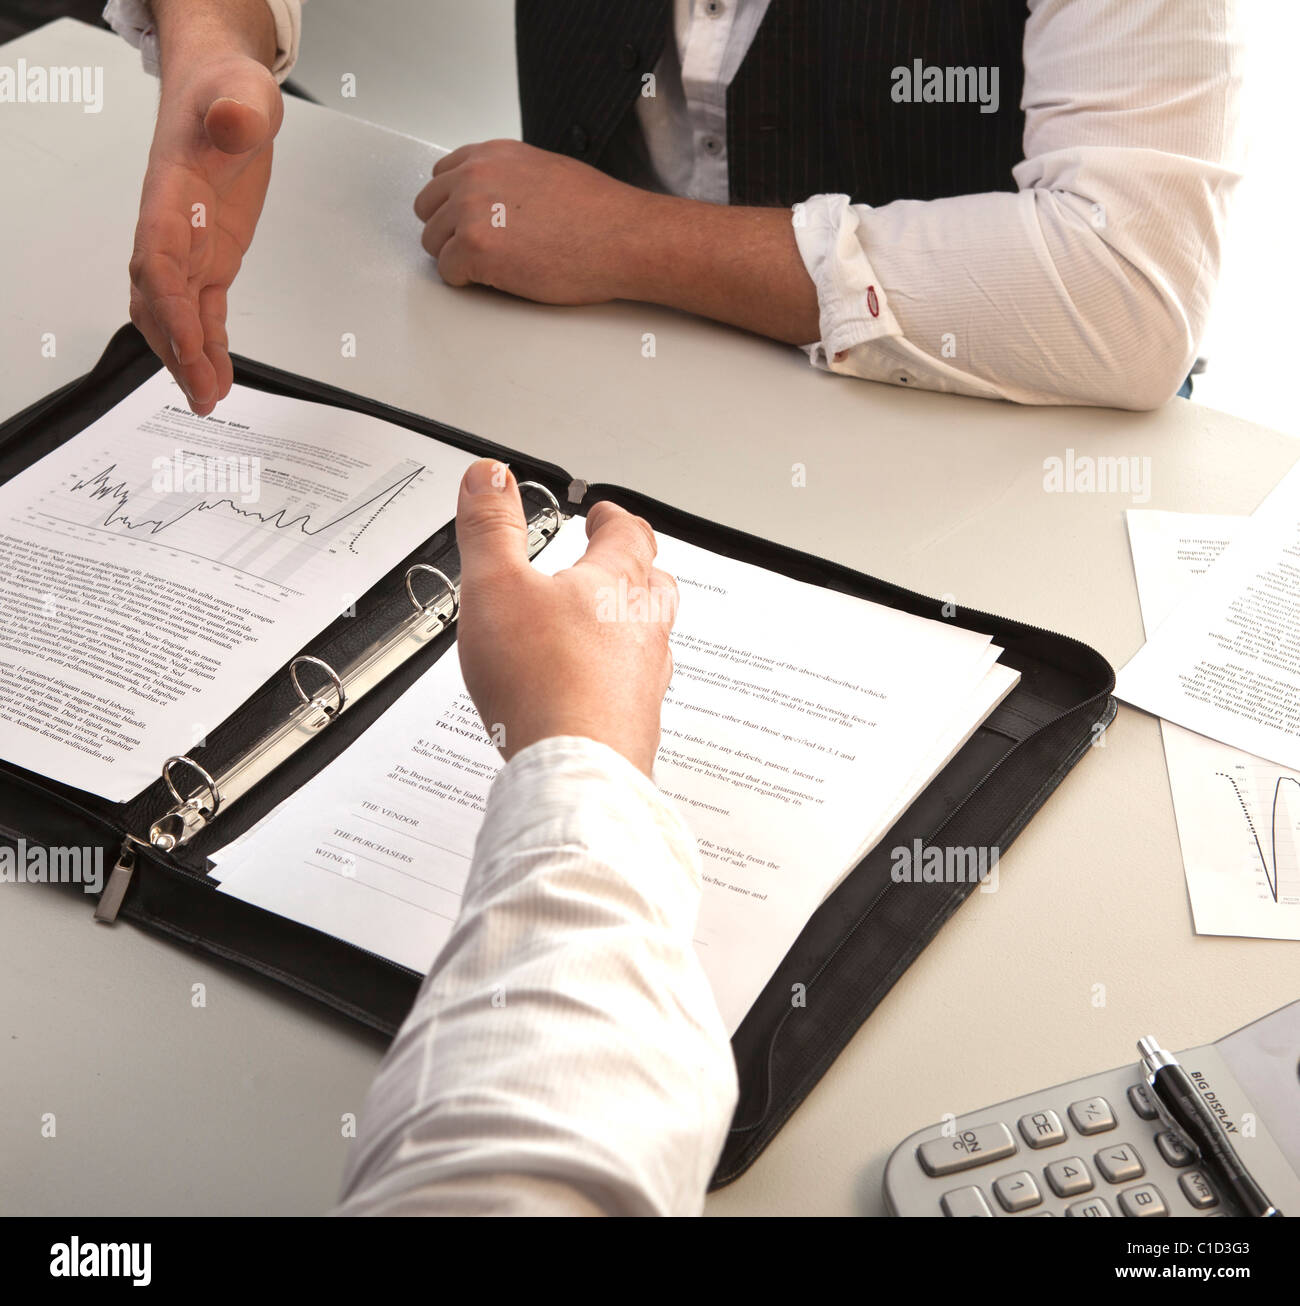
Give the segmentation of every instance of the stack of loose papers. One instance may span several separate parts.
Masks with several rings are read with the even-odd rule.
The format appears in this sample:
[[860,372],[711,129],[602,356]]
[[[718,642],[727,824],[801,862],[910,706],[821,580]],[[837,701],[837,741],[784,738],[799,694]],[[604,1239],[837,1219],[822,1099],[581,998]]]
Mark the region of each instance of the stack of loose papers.
[[1300,768],[1300,466],[1298,462],[1246,523],[1198,583],[1187,589],[1119,676],[1116,693],[1125,701],[1201,734],[1289,768]]
[[[814,910],[1015,685],[1019,674],[1001,665],[988,636],[797,582],[661,535],[657,565],[677,576],[681,596],[672,641],[675,671],[665,705],[655,781],[679,805],[699,844],[706,881],[695,941],[725,1019],[733,1031]],[[421,972],[428,970],[455,923],[491,781],[502,764],[465,690],[457,658],[450,652],[348,749],[280,807],[214,858],[223,891],[337,936]],[[551,574],[573,563],[587,546],[582,522],[568,521],[534,565]]]
[[[1161,721],[1165,754],[1194,922],[1197,933],[1300,940],[1300,772],[1167,721]],[[1196,590],[1219,564],[1220,555],[1249,528],[1249,518],[1129,509],[1127,521],[1144,624],[1150,636],[1158,637],[1167,616],[1186,596],[1195,601]],[[1129,681],[1127,669],[1121,676],[1121,694],[1127,697]]]

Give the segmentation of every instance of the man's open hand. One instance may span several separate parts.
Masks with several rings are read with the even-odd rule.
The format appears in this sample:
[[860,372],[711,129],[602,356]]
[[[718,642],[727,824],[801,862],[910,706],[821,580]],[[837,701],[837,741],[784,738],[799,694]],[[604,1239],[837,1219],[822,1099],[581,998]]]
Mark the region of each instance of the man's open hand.
[[131,319],[185,391],[196,414],[208,414],[229,391],[233,378],[226,331],[227,293],[251,241],[266,194],[271,165],[272,141],[284,116],[281,92],[268,68],[249,55],[233,53],[165,69],[158,119],[143,187],[131,269]]

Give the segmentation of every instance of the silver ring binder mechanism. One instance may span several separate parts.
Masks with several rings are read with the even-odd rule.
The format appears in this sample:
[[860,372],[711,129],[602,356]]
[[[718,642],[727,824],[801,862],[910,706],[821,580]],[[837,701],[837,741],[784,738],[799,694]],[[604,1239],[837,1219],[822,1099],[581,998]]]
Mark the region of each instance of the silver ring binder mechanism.
[[453,595],[454,605],[449,620],[455,620],[459,610],[459,590],[441,570],[428,564],[416,564],[406,570],[405,577],[405,586],[407,594],[416,612],[427,613],[432,605],[421,603],[414,593],[411,579],[415,572],[426,571],[443,581],[448,592]]
[[[403,582],[413,610],[392,629],[362,651],[351,665],[340,673],[319,656],[301,654],[290,663],[289,675],[299,703],[286,717],[215,777],[189,756],[173,756],[164,763],[161,774],[176,803],[149,828],[149,845],[168,854],[205,830],[216,815],[245,794],[457,619],[459,612],[459,569],[452,574],[430,564],[418,562],[407,569]],[[520,493],[531,490],[546,501],[544,508],[528,518],[528,546],[530,559],[543,549],[567,517],[553,492],[534,481],[519,484]],[[171,778],[172,767],[185,764],[200,776],[202,785],[183,795]],[[326,686],[311,696],[300,681],[299,667],[312,666],[326,673]],[[441,583],[438,593],[421,603],[413,588],[413,575],[426,573]]]
[[[164,851],[170,851],[205,826],[219,812],[222,802],[222,794],[217,782],[204,767],[187,756],[171,756],[164,762],[161,773],[165,784],[175,801],[175,806],[150,828],[149,837],[152,845]],[[182,763],[187,765],[203,779],[211,801],[208,805],[202,801],[205,791],[201,789],[184,798],[171,778],[171,767]]]
[[[344,685],[338,674],[323,659],[308,655],[301,655],[290,662],[289,673],[294,689],[303,705],[320,709],[325,715],[325,721],[318,723],[322,725],[346,707],[346,693]],[[332,682],[336,692],[336,702],[332,709],[320,695],[309,697],[302,687],[298,675],[298,664],[310,664],[318,666],[324,670]]]

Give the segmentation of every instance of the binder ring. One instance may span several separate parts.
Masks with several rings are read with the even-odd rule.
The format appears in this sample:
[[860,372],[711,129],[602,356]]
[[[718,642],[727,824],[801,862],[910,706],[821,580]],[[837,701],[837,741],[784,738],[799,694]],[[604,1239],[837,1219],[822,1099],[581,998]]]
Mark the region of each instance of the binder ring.
[[526,489],[533,489],[548,500],[557,532],[563,523],[564,513],[555,495],[543,484],[534,481],[520,482],[518,487],[521,493]]
[[[317,657],[309,655],[301,655],[291,662],[289,670],[293,686],[303,705],[318,707],[329,717],[337,715],[345,707],[346,699],[344,687],[340,677],[328,663]],[[299,663],[309,663],[317,666],[326,672],[334,686],[338,702],[334,708],[328,708],[321,696],[309,697],[300,684],[297,670]]]
[[418,571],[429,572],[442,581],[450,595],[453,605],[449,620],[454,622],[459,612],[459,596],[456,588],[444,572],[429,564],[417,563],[408,568],[405,574],[405,587],[409,598],[416,611],[423,613],[428,612],[433,600],[428,604],[422,604],[415,595],[412,584],[412,574]]
[[[212,801],[208,817],[215,816],[221,805],[221,796],[215,781],[211,775],[203,766],[187,756],[171,756],[164,762],[161,772],[163,780],[178,806],[184,807],[192,801],[181,795],[170,775],[171,768],[178,763],[186,763],[205,781]],[[203,810],[200,803],[198,809]]]

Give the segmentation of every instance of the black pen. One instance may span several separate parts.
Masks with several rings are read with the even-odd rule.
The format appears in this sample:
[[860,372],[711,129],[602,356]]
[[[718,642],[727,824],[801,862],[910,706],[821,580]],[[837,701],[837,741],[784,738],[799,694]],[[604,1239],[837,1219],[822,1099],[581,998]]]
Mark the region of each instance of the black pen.
[[1239,1158],[1226,1131],[1175,1057],[1162,1049],[1153,1037],[1139,1039],[1138,1046],[1147,1079],[1163,1119],[1190,1143],[1202,1162],[1219,1181],[1245,1215],[1253,1217],[1281,1216],[1281,1212],[1270,1201]]

